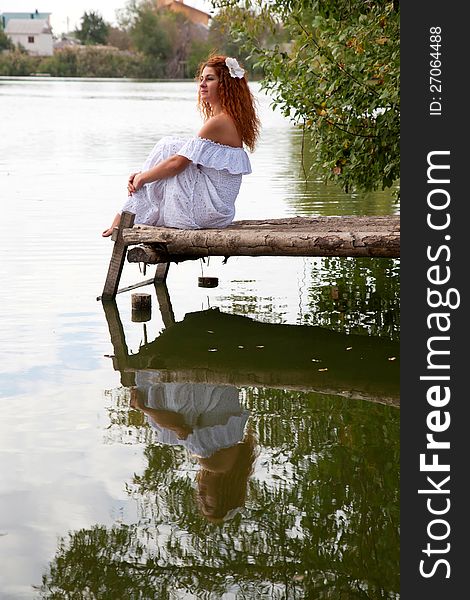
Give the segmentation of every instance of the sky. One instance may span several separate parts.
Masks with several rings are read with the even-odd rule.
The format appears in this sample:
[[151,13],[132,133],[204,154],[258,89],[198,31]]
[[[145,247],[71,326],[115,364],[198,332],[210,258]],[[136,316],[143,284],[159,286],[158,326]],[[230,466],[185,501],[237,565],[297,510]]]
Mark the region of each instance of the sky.
[[[80,20],[84,12],[95,11],[101,14],[104,20],[116,26],[116,10],[124,8],[128,0],[77,0],[73,1],[61,0],[0,0],[0,13],[5,12],[35,12],[36,8],[39,12],[47,12],[51,13],[50,20],[54,35],[58,35],[69,30],[73,30],[80,25]],[[186,4],[196,7],[207,12],[211,12],[211,6],[209,0],[185,0]]]

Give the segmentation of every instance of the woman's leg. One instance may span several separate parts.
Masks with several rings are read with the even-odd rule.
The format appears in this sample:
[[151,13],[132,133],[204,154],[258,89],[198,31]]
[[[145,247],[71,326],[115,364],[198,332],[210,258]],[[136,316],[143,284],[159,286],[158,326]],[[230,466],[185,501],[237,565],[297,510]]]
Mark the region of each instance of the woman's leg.
[[120,222],[121,217],[121,213],[117,213],[110,227],[102,232],[102,236],[105,237],[109,237],[112,235],[114,228],[118,226]]
[[[159,207],[163,195],[163,191],[165,184],[165,180],[160,180],[155,182],[149,186],[145,186],[127,198],[127,200],[124,204],[121,211],[131,212],[135,214],[135,224],[148,224],[152,225],[156,224],[159,214]],[[147,170],[161,161],[176,153],[184,143],[183,139],[162,138],[154,147],[147,158],[141,170]],[[117,213],[110,227],[102,232],[102,237],[109,237],[113,234],[113,229],[119,225],[121,213]]]

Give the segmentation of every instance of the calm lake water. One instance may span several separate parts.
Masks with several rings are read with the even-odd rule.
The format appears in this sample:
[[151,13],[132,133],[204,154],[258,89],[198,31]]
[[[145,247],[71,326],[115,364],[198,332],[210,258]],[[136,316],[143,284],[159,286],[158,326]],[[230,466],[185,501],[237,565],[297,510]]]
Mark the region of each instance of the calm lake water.
[[[399,598],[399,410],[398,405],[399,261],[375,259],[235,258],[171,265],[166,291],[142,288],[152,294],[152,318],[146,322],[132,321],[129,292],[105,307],[95,299],[102,291],[112,244],[99,235],[125,199],[127,174],[142,163],[153,144],[163,135],[195,135],[200,125],[193,82],[157,82],[27,79],[0,79],[0,187],[4,216],[1,229],[0,400],[3,408],[0,424],[0,599],[294,599]],[[253,174],[245,178],[237,204],[237,219],[302,215],[395,214],[399,209],[390,192],[363,195],[345,194],[312,178],[305,184],[300,164],[301,133],[270,106],[255,84],[263,126],[262,140],[252,159]],[[144,278],[137,265],[125,264],[122,286]],[[218,276],[217,289],[198,288],[200,274]],[[159,312],[159,300],[166,303],[166,311]],[[141,390],[131,398],[130,385]]]

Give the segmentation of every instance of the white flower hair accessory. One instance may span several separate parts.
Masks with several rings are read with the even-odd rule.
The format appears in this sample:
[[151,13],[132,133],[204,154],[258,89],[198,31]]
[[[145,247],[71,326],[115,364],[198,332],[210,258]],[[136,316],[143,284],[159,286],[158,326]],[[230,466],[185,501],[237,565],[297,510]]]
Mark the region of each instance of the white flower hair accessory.
[[237,60],[234,58],[228,57],[224,60],[226,65],[229,70],[230,76],[234,78],[243,78],[245,71],[239,64]]

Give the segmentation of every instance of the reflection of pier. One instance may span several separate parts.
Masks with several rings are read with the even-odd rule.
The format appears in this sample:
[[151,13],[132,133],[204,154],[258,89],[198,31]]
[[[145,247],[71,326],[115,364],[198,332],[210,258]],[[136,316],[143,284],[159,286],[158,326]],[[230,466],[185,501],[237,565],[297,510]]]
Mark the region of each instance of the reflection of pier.
[[347,335],[318,327],[263,323],[243,316],[228,314],[213,309],[187,314],[183,320],[175,323],[166,285],[158,284],[155,289],[166,329],[153,341],[142,346],[137,354],[129,354],[117,306],[114,300],[103,302],[114,351],[114,367],[121,372],[122,385],[133,385],[135,371],[150,370],[157,371],[161,382],[194,382],[256,387],[271,387],[338,395],[349,398],[362,399],[395,405],[399,405],[399,344],[388,339],[359,335]]
[[[126,255],[130,262],[142,262],[146,264],[158,264],[154,282],[165,281],[170,263],[210,256],[265,256],[380,257],[400,257],[400,224],[398,216],[342,217],[300,217],[259,221],[238,221],[223,229],[187,230],[139,225],[134,226],[134,214],[123,211],[119,227],[115,228],[112,238],[115,242],[102,297],[111,298],[116,295]],[[129,245],[134,247],[128,252]]]

